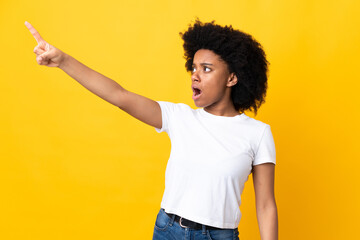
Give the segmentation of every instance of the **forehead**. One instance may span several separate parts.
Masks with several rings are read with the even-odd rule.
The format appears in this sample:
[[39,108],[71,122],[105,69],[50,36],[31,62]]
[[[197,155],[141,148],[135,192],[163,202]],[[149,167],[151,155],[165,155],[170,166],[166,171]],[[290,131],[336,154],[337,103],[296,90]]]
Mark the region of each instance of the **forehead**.
[[194,64],[205,63],[203,62],[215,64],[218,63],[224,63],[219,55],[218,55],[212,51],[207,49],[200,49],[195,53],[193,61]]

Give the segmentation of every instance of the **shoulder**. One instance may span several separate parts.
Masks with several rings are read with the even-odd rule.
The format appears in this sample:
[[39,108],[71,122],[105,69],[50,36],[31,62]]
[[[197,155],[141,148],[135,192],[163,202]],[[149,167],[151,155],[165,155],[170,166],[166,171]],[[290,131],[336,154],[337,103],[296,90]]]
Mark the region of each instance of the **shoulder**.
[[177,103],[165,101],[157,101],[162,109],[166,109],[172,111],[196,111],[189,106],[189,105],[182,103]]
[[244,119],[244,120],[248,126],[254,129],[264,130],[267,127],[271,128],[269,124],[246,115],[246,113]]
[[269,124],[265,122],[245,115],[243,123],[244,122],[246,125],[246,130],[245,130],[249,137],[249,139],[250,137],[255,145],[254,146],[254,147],[259,145],[259,143],[263,137],[264,135],[268,135],[271,134],[271,129],[270,124]]

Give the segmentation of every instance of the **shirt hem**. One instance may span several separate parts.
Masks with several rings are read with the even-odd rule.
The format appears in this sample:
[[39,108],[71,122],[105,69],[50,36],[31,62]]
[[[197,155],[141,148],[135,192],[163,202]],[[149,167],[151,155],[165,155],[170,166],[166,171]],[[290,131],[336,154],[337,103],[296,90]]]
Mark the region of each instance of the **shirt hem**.
[[162,205],[161,204],[161,208],[165,209],[166,213],[170,213],[175,214],[192,221],[206,225],[215,227],[220,228],[229,229],[233,229],[237,228],[239,224],[214,222],[215,221],[204,218],[201,218],[199,217],[186,214],[183,214],[179,215],[179,211],[176,209],[172,208],[168,208]]

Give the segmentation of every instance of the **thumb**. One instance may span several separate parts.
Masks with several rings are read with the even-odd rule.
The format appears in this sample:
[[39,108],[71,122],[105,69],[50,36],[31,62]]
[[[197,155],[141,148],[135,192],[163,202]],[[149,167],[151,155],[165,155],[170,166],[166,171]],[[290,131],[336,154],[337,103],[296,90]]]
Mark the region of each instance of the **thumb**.
[[50,44],[48,43],[46,43],[45,50],[47,53],[50,49]]
[[42,63],[46,63],[50,60],[56,56],[56,51],[52,50],[48,51],[47,51],[38,56],[37,59],[40,64]]

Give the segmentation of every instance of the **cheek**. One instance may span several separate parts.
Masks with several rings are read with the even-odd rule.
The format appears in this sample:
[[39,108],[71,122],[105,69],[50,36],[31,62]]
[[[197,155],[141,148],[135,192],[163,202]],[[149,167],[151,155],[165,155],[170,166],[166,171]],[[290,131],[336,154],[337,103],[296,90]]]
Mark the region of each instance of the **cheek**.
[[226,87],[226,83],[222,78],[221,80],[220,76],[218,77],[217,77],[208,82],[208,86],[207,86],[210,93],[211,91],[212,95],[220,96],[221,95],[225,92]]

